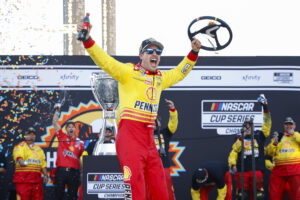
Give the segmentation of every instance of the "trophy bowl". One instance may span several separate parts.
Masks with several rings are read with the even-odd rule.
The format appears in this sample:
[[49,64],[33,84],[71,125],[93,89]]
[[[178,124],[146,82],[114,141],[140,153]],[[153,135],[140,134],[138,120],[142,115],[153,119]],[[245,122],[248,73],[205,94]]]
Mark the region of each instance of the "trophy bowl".
[[119,104],[118,86],[118,82],[114,79],[108,75],[103,73],[99,74],[94,73],[91,78],[91,85],[94,96],[96,100],[104,110],[115,110],[118,108]]
[[107,120],[109,119],[113,121],[114,131],[113,133],[116,139],[117,133],[117,125],[116,120],[117,116],[116,111],[119,105],[118,85],[118,81],[117,81],[108,75],[104,73],[93,73],[91,79],[91,85],[92,91],[96,100],[102,108],[103,112],[103,121],[100,136],[96,143],[93,151],[93,155],[116,155],[115,144],[110,144],[104,143],[105,131],[107,127]]

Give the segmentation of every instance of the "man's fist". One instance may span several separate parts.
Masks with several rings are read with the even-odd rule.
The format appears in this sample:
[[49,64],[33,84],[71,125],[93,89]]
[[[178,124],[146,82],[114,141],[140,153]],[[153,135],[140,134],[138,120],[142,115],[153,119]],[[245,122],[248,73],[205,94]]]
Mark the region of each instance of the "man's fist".
[[174,109],[175,107],[174,103],[173,102],[173,101],[166,99],[165,100],[165,101],[167,105],[169,108],[170,109]]
[[59,111],[61,107],[61,103],[56,103],[54,106],[54,110]]
[[260,95],[257,100],[259,101],[257,102],[259,102],[263,105],[267,105],[267,100],[264,94],[260,94]]

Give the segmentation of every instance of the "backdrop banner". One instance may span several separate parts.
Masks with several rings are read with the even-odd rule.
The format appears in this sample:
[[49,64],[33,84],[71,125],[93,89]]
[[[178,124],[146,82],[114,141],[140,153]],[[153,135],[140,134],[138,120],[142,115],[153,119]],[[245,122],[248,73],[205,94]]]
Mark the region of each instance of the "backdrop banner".
[[[255,127],[260,130],[263,122],[263,111],[257,100],[260,94],[264,93],[268,101],[273,123],[271,132],[283,130],[283,121],[288,115],[296,121],[300,121],[299,115],[300,85],[300,57],[200,57],[196,65],[189,75],[181,82],[162,92],[159,114],[162,118],[162,127],[167,126],[169,114],[164,102],[165,98],[172,100],[175,104],[179,117],[179,124],[170,144],[171,174],[173,180],[176,198],[187,200],[191,199],[190,192],[192,172],[203,162],[213,160],[218,160],[226,162],[232,145],[236,138],[246,117],[253,118]],[[61,115],[59,121],[62,127],[67,120],[75,121],[76,127],[76,135],[85,142],[85,149],[91,141],[98,139],[102,123],[102,109],[94,99],[90,85],[90,76],[101,71],[88,56],[0,56],[0,153],[5,156],[7,172],[0,175],[0,192],[4,197],[14,190],[12,182],[14,171],[14,163],[12,159],[12,150],[15,145],[23,140],[23,135],[28,126],[33,126],[37,131],[36,144],[43,148],[47,161],[47,168],[49,172],[56,167],[56,154],[58,143],[52,123],[55,103],[63,102]],[[116,159],[110,160],[110,156],[103,161],[95,156],[88,156],[83,159],[84,165],[83,193],[87,199],[110,198],[119,198],[122,187],[122,174],[118,171],[113,171],[119,167]],[[161,71],[174,68],[183,57],[161,57]],[[45,186],[45,200],[53,199],[54,191],[53,184],[50,179]],[[124,62],[138,63],[139,57],[119,57],[115,59]],[[109,179],[101,182],[100,177],[112,177],[116,182],[112,184]],[[216,197],[215,191],[210,197]],[[103,172],[101,167],[106,167]],[[109,189],[104,191],[102,187]],[[110,190],[110,186],[115,188]]]

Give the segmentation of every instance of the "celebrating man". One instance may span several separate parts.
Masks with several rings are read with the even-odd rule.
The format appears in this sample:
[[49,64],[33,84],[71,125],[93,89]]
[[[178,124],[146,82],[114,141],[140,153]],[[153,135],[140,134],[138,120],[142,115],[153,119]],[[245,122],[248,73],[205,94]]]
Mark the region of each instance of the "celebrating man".
[[[137,65],[130,63],[125,64],[116,60],[104,52],[94,41],[89,35],[89,31],[83,42],[84,46],[91,57],[98,66],[115,79],[118,80],[118,85],[120,104],[118,114],[120,121],[118,128],[118,135],[116,141],[116,148],[118,157],[124,174],[125,190],[125,199],[132,199],[137,200],[146,198],[145,188],[148,184],[151,195],[155,200],[167,200],[168,196],[162,163],[156,148],[153,137],[153,133],[161,92],[165,89],[175,84],[184,78],[192,69],[196,62],[201,44],[196,38],[191,43],[192,49],[176,68],[167,71],[161,72],[158,67],[164,46],[159,42],[153,38],[149,38],[143,41],[139,49],[139,55],[140,61]],[[82,25],[78,25],[78,31],[82,30]]]

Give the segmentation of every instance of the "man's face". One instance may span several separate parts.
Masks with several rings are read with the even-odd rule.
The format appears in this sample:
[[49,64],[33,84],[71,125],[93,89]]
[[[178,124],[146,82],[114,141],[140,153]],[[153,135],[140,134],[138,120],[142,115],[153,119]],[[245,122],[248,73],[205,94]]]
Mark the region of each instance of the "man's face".
[[295,130],[296,126],[295,124],[291,123],[285,123],[284,126],[284,132],[288,134],[293,134]]
[[111,140],[113,136],[113,132],[112,131],[107,129],[105,133],[105,135],[104,142],[111,143]]
[[[243,127],[244,132],[244,136],[251,135],[251,130],[249,122],[248,124],[247,122],[245,127]],[[253,128],[254,130],[254,125]]]
[[108,137],[109,138],[113,136],[113,132],[110,130],[106,130],[105,137]]
[[[160,55],[157,55],[156,51],[154,50],[158,49],[158,47],[154,45],[150,45],[146,48],[145,48],[144,52],[140,53],[140,57],[142,66],[147,70],[153,72],[155,72],[157,70],[160,60]],[[151,54],[147,53],[146,49],[154,49],[153,53]]]
[[74,125],[72,124],[68,124],[66,128],[66,131],[69,136],[73,138],[75,135],[75,131],[76,129]]
[[29,133],[24,136],[26,141],[31,144],[35,142],[36,137],[35,133],[31,132]]

